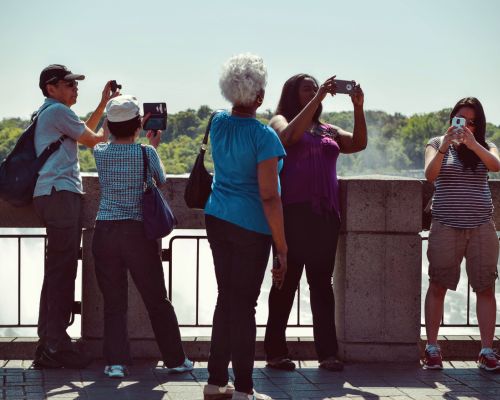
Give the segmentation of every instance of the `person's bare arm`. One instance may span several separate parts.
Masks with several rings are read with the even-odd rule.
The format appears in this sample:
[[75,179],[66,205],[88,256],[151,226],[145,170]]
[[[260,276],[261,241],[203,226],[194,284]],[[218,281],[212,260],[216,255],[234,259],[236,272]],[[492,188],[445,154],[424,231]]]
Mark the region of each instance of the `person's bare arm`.
[[346,131],[339,128],[336,128],[339,134],[339,142],[341,153],[355,153],[364,150],[367,146],[367,127],[363,108],[364,100],[364,94],[360,86],[356,84],[354,92],[351,96],[350,94],[354,107],[354,127],[352,133]]
[[285,117],[281,115],[277,115],[272,118],[269,125],[275,130],[284,146],[290,146],[299,141],[304,133],[310,127],[314,115],[317,109],[325,97],[328,93],[335,94],[335,86],[333,82],[335,75],[325,81],[320,87],[313,98],[300,112],[292,121],[287,121]]
[[287,252],[288,250],[285,238],[282,205],[280,195],[278,191],[278,172],[277,168],[278,158],[272,158],[259,163],[257,168],[259,191],[262,202],[265,215],[270,228],[280,265],[279,269],[273,269],[273,277],[278,283],[280,288],[283,283],[287,268]]
[[104,142],[108,140],[108,136],[105,132],[104,130],[103,130],[98,133],[97,133],[92,130],[86,125],[85,124],[85,129],[83,133],[78,139],[78,143],[79,143],[86,146],[87,147],[92,148],[97,144],[101,142]]
[[489,171],[496,172],[500,171],[500,163],[498,151],[496,147],[494,147],[487,149],[477,142],[472,132],[465,126],[462,130],[463,134],[462,139],[462,143],[465,145],[478,156],[485,165]]
[[92,131],[95,131],[102,116],[104,112],[107,102],[112,98],[120,95],[119,91],[111,92],[110,86],[112,81],[108,81],[105,85],[101,95],[101,99],[97,107],[94,111],[90,116],[86,122],[87,127]]

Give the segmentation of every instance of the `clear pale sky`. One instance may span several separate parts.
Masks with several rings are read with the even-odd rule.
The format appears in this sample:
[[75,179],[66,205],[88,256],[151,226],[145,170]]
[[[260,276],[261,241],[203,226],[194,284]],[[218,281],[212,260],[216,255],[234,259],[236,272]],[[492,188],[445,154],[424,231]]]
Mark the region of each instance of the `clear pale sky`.
[[[229,106],[219,93],[218,80],[221,64],[232,55],[248,51],[261,55],[268,68],[268,85],[262,110],[269,108],[274,110],[284,81],[293,74],[307,72],[322,80],[334,74],[340,79],[356,79],[365,90],[365,108],[408,115],[432,111],[452,106],[463,96],[476,96],[483,102],[488,121],[500,125],[500,2],[493,0],[464,1],[460,0],[404,0],[354,1],[319,0],[300,1],[260,0],[244,2],[224,0],[201,1],[177,0],[118,1],[2,0],[0,7],[0,79],[1,97],[0,118],[17,116],[25,118],[42,103],[43,97],[38,87],[39,72],[50,63],[66,64],[73,72],[85,74],[87,79],[80,84],[78,103],[72,108],[81,116],[97,106],[103,85],[110,78],[123,84],[123,92],[136,95],[142,101],[166,101],[170,113],[206,104],[214,108]],[[351,104],[347,96],[325,99],[324,109],[329,111],[350,110]]]

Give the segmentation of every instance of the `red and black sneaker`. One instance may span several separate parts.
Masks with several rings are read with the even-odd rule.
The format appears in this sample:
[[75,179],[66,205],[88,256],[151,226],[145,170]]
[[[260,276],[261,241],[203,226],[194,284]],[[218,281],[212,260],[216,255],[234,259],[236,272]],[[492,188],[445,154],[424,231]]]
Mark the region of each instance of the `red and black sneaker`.
[[479,354],[477,363],[478,367],[490,372],[493,371],[500,370],[500,355],[494,351],[490,348],[483,348]]
[[427,345],[425,351],[425,356],[423,362],[423,368],[433,370],[442,370],[443,368],[442,360],[441,351],[438,345]]

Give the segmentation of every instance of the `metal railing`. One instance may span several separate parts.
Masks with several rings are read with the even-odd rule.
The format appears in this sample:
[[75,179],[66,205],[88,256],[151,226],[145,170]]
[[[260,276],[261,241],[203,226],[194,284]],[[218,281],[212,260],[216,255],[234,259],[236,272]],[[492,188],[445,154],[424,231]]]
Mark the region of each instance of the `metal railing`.
[[[22,289],[22,248],[21,243],[23,239],[43,239],[44,243],[44,263],[45,261],[47,246],[47,235],[43,234],[0,234],[0,239],[17,239],[17,280],[16,284],[17,290],[17,323],[5,324],[0,324],[0,328],[36,328],[37,324],[22,323],[22,295],[21,297]],[[71,318],[68,325],[71,326],[74,322],[75,314],[81,314],[81,302],[74,302],[72,309]],[[79,260],[81,260],[82,250],[80,247]]]
[[[212,324],[200,323],[200,241],[207,240],[206,236],[175,235],[170,238],[167,249],[162,249],[162,260],[169,263],[168,274],[168,296],[172,301],[173,291],[173,246],[175,241],[184,240],[196,240],[196,262],[195,266],[196,270],[195,291],[195,318],[194,323],[188,324],[180,324],[181,327],[205,327],[210,328]],[[23,239],[44,239],[44,254],[46,253],[47,243],[47,237],[43,234],[0,234],[0,239],[17,239],[17,280],[16,284],[17,290],[17,323],[0,324],[0,328],[33,328],[37,326],[36,324],[26,324],[22,323],[22,262],[22,258],[21,243]],[[443,315],[441,326],[448,327],[476,327],[479,325],[471,323],[471,288],[469,284],[467,286],[466,309],[465,323],[447,323]],[[290,327],[300,327],[307,328],[312,327],[312,324],[301,323],[300,286],[299,285],[296,298],[296,323],[287,325]],[[70,324],[73,323],[75,314],[80,314],[81,306],[80,302],[75,302],[71,319]],[[258,327],[265,327],[265,324],[258,324]],[[500,321],[497,321],[497,327],[500,326]],[[80,261],[82,251],[80,248]],[[424,236],[423,241],[428,240]]]
[[[195,320],[194,324],[179,324],[180,327],[212,327],[212,325],[200,323],[199,313],[200,299],[200,240],[207,240],[207,236],[200,235],[196,236],[182,235],[178,235],[170,238],[168,248],[169,249],[163,250],[163,261],[168,261],[170,265],[168,276],[168,295],[170,300],[172,301],[173,285],[173,272],[174,268],[173,263],[173,245],[176,240],[196,240],[196,285],[195,294],[196,298],[195,305]],[[302,328],[310,328],[314,325],[310,324],[301,323],[301,317],[300,313],[301,309],[300,304],[300,283],[297,290],[296,303],[297,307],[296,312],[297,323],[293,324],[288,324],[287,327]],[[257,324],[257,327],[265,327],[265,324]]]

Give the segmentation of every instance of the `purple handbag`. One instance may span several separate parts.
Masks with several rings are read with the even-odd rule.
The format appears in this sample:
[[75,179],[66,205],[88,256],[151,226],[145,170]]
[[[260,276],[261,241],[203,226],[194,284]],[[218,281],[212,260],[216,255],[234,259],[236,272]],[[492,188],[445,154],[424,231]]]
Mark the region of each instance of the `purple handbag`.
[[143,160],[143,179],[144,183],[143,204],[143,215],[144,229],[146,238],[151,240],[155,239],[159,239],[166,236],[172,232],[176,225],[177,221],[165,198],[153,181],[148,185],[147,174],[149,163],[145,146],[141,145]]

